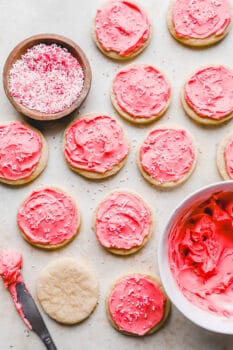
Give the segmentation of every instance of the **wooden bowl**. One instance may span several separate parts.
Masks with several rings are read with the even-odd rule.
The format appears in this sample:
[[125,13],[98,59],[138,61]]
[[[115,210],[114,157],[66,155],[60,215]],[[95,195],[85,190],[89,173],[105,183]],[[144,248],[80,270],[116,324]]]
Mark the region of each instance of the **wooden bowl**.
[[[90,65],[86,56],[80,47],[76,43],[69,39],[55,34],[39,34],[28,38],[21,42],[12,50],[7,59],[4,66],[3,73],[3,84],[6,95],[11,103],[15,108],[19,112],[33,119],[40,120],[55,120],[61,118],[70,114],[82,104],[87,96],[90,89],[92,76],[91,71]],[[11,96],[9,88],[9,72],[12,66],[30,47],[42,43],[50,44],[54,43],[65,48],[77,59],[81,66],[83,70],[84,74],[84,85],[81,93],[71,106],[59,112],[49,114],[28,108],[19,103],[15,98]]]

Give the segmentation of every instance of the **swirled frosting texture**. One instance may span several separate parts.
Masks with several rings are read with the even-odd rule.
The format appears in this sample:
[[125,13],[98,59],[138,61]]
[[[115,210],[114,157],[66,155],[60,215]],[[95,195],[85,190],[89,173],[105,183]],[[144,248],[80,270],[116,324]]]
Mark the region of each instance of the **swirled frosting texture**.
[[11,285],[16,283],[21,282],[21,277],[20,270],[22,266],[22,257],[20,253],[13,251],[7,250],[4,250],[0,251],[0,276],[2,277],[5,287],[7,288]]
[[152,130],[146,138],[140,149],[140,162],[142,169],[158,182],[162,184],[168,182],[177,182],[186,174],[190,171],[193,165],[195,158],[194,148],[191,140],[185,130],[181,129],[165,128]]
[[136,117],[148,118],[159,115],[166,109],[170,96],[171,90],[169,84],[163,74],[158,70],[152,66],[148,65],[134,65],[126,68],[117,73],[113,83],[113,92],[116,102],[120,109],[127,113],[131,116]]
[[152,222],[151,214],[148,208],[139,197],[129,193],[123,192],[112,193],[106,200],[102,201],[97,211],[96,218],[96,235],[101,244],[106,248],[123,249],[127,250],[142,245],[145,239],[150,233],[150,229]]
[[149,39],[150,31],[150,24],[147,15],[143,9],[132,1],[118,0],[112,0],[114,1],[109,1],[97,11],[95,22],[95,33],[98,41],[105,51],[114,51],[121,56],[126,57],[132,54],[143,46],[145,42]]
[[94,115],[92,116],[84,117],[76,121],[66,130],[65,137],[66,139],[64,151],[66,160],[72,167],[80,169],[103,174],[117,165],[128,155],[129,147],[124,137],[123,129],[112,117],[104,115]]
[[204,39],[209,37],[213,35],[219,35],[223,34],[226,29],[231,21],[231,15],[230,4],[228,0],[176,0],[173,5],[172,10],[172,20],[176,35],[183,38]]
[[3,125],[0,125],[0,178],[7,180],[17,180],[24,179],[30,177],[38,165],[41,156],[42,150],[42,140],[40,134],[34,130],[28,127],[22,123],[18,121]]
[[196,72],[186,83],[184,89],[184,97],[187,104],[201,117],[206,117],[217,120],[220,120],[233,112],[233,71],[222,66],[210,66],[202,69]]
[[22,309],[22,305],[18,301],[16,286],[19,283],[23,282],[23,278],[22,278],[20,269],[21,269],[23,262],[22,255],[16,251],[10,250],[2,250],[0,253],[0,275],[3,279],[4,285],[9,291],[11,295],[16,309],[21,318],[25,323],[30,330],[32,328],[28,320],[26,319]]
[[233,260],[233,193],[225,192],[221,192],[213,195],[207,200],[199,205],[192,207],[177,223],[175,227],[171,232],[169,238],[169,255],[170,267],[174,277],[181,291],[190,302],[202,309],[227,317],[233,316],[232,297],[233,299],[233,272],[232,268]]
[[231,179],[233,179],[233,138],[231,138],[228,142],[224,150],[225,167],[226,167],[227,172]]
[[44,189],[33,191],[20,208],[17,215],[17,220],[19,228],[30,242],[42,245],[57,245],[62,244],[71,239],[77,232],[79,220],[79,214],[73,201],[69,196],[62,192],[52,188],[44,188]]
[[109,312],[114,322],[121,331],[128,332],[137,335],[142,336],[146,334],[162,320],[164,316],[164,310],[166,299],[164,294],[158,286],[151,279],[146,276],[140,275],[130,275],[118,281],[114,286],[109,296],[108,303]]

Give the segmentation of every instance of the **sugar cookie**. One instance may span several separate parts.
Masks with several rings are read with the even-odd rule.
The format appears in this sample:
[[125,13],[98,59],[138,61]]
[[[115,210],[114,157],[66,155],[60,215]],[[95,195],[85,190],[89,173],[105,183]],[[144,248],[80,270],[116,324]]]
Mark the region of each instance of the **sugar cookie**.
[[209,125],[218,125],[228,120],[233,117],[233,71],[223,66],[209,66],[199,70],[190,77],[185,84],[181,98],[183,107],[188,116],[198,123]]
[[151,131],[147,136],[140,148],[138,160],[138,165],[141,172],[145,179],[156,186],[165,188],[174,187],[186,181],[192,173],[195,167],[197,158],[196,151],[191,135],[185,130],[183,128],[165,125]]
[[97,304],[99,291],[98,283],[95,275],[85,262],[72,258],[64,257],[49,263],[42,271],[37,282],[37,296],[44,310],[50,317],[63,324],[73,324],[78,323],[90,316]]
[[197,0],[193,1],[187,0],[172,0],[168,13],[168,27],[170,32],[174,38],[183,44],[190,46],[207,46],[212,45],[223,39],[230,29],[231,20],[231,9],[229,0]]
[[0,182],[12,185],[22,185],[34,180],[44,169],[47,163],[48,151],[47,143],[41,132],[30,126],[19,121],[13,121],[9,123],[0,124]]
[[217,164],[217,167],[221,176],[224,180],[233,180],[233,133],[231,133],[224,137],[224,138],[220,143],[217,150],[217,156],[216,160]]
[[163,115],[169,106],[171,91],[170,85],[164,75],[156,68],[150,65],[142,64],[138,64],[136,65],[131,65],[119,71],[113,81],[111,97],[113,105],[119,114],[124,118],[133,123],[140,124],[150,123]]
[[126,160],[129,150],[129,146],[124,135],[123,129],[113,117],[99,113],[85,115],[70,124],[66,130],[64,137],[64,154],[66,162],[70,168],[84,177],[92,179],[101,179],[111,176],[120,170]]
[[23,237],[31,244],[43,249],[53,249],[60,248],[73,240],[77,233],[80,226],[80,215],[75,203],[72,198],[62,191],[51,187],[47,187],[39,190],[34,190],[30,195],[23,203],[20,207],[17,216],[17,223]]
[[93,34],[94,40],[98,48],[107,56],[113,59],[122,60],[130,59],[137,55],[142,51],[143,51],[150,41],[151,31],[151,27],[150,22],[146,13],[142,7],[138,5],[133,1],[129,0],[112,0],[105,3],[102,7],[98,9],[96,14]]
[[150,237],[151,236],[153,223],[151,211],[144,201],[139,196],[129,192],[123,191],[118,191],[112,193],[100,203],[96,211],[94,221],[94,229],[99,243],[106,249],[114,254],[123,255],[128,255],[134,253],[143,247]]
[[170,310],[170,301],[166,296],[159,282],[154,277],[140,274],[132,274],[118,280],[112,288],[107,299],[106,306],[108,318],[113,326],[119,331],[128,335],[144,336],[145,335],[150,334],[156,331],[162,326],[169,314]]

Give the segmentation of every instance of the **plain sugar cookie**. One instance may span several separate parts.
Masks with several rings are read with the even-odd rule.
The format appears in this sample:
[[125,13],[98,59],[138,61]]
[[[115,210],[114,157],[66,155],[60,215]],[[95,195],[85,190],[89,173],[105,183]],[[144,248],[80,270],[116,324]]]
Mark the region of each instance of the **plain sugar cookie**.
[[80,214],[74,201],[71,197],[61,190],[53,187],[46,187],[34,191],[26,198],[20,207],[17,214],[17,224],[22,235],[27,242],[40,248],[49,249],[53,249],[60,248],[72,241],[76,236],[80,226]]
[[187,180],[190,176],[195,168],[197,155],[192,136],[183,128],[165,125],[150,131],[140,148],[138,158],[138,165],[141,172],[145,179],[154,185],[165,188],[175,187]]
[[98,282],[94,273],[86,263],[82,261],[72,258],[64,257],[57,260],[50,262],[41,273],[37,282],[37,296],[45,312],[52,318],[58,322],[65,324],[73,324],[78,323],[90,316],[97,304],[99,291]]
[[156,68],[150,65],[142,64],[138,64],[136,65],[131,65],[119,71],[116,75],[113,81],[111,97],[113,105],[119,114],[124,118],[133,123],[140,124],[149,123],[161,117],[166,111],[170,103],[171,89],[170,85],[166,77]]
[[48,157],[48,150],[47,143],[41,132],[30,126],[19,121],[13,121],[8,123],[0,124],[0,182],[2,182],[11,185],[22,185],[32,181],[39,176],[46,166]]
[[131,0],[112,0],[107,2],[100,8],[97,11],[94,24],[94,29],[93,34],[94,40],[98,48],[107,56],[113,59],[122,60],[130,59],[137,55],[142,51],[143,51],[150,41],[151,31],[151,26],[147,15],[143,8]]
[[94,219],[94,230],[99,243],[106,249],[114,254],[123,255],[128,255],[136,252],[144,246],[151,236],[153,224],[152,214],[146,203],[138,195],[124,191],[117,191],[112,193],[100,203],[96,211]]
[[64,154],[66,162],[70,168],[79,174],[87,178],[94,179],[102,179],[113,175],[119,171],[125,163],[129,150],[129,146],[126,140],[122,126],[113,117],[100,113],[93,113],[80,117],[69,125],[65,132],[64,139]]
[[217,150],[217,155],[216,159],[217,165],[218,170],[221,176],[224,180],[233,180],[233,133],[231,133],[224,137],[224,138],[220,143]]
[[148,275],[136,274],[132,274],[119,279],[112,288],[107,298],[106,303],[107,315],[112,325],[119,331],[128,335],[143,336],[150,334],[158,330],[163,324],[169,315],[170,309],[170,302],[157,279]]
[[206,125],[218,125],[232,118],[233,116],[233,71],[223,66],[207,66],[194,73],[185,83],[181,98],[183,107],[188,116],[198,123]]
[[183,44],[190,46],[207,46],[212,45],[223,39],[230,29],[232,20],[231,12],[231,8],[229,0],[197,0],[193,1],[187,0],[172,0],[169,8],[168,15],[168,29],[174,38]]

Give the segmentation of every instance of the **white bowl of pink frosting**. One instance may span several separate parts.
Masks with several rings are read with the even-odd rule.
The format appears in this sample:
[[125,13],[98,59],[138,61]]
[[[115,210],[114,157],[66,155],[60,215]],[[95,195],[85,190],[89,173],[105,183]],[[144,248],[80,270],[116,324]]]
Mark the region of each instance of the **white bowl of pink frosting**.
[[172,302],[189,320],[202,327],[211,331],[226,334],[233,334],[233,181],[226,181],[217,183],[204,187],[193,193],[181,202],[171,215],[160,239],[158,253],[158,261],[161,278],[165,291]]

